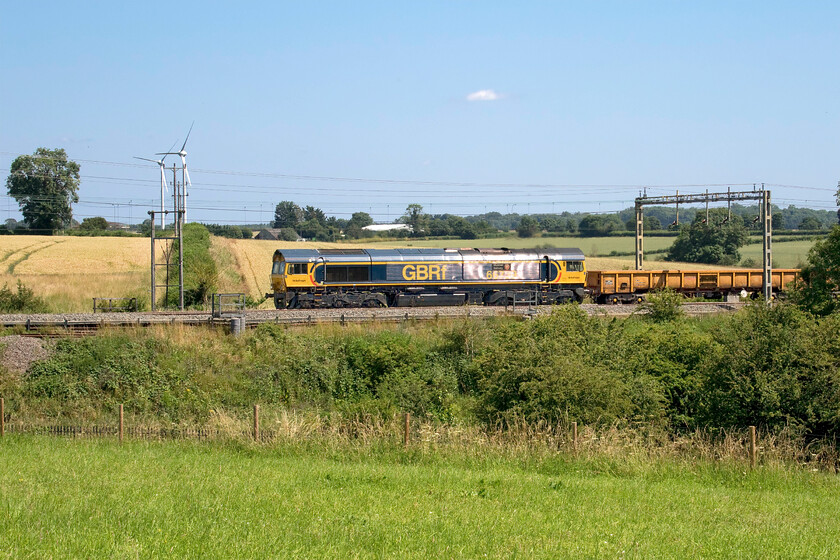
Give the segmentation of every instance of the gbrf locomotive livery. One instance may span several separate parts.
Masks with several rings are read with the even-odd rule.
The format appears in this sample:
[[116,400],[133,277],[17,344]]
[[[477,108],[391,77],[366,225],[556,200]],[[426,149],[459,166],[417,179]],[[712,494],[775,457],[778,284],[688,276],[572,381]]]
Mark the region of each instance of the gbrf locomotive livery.
[[272,293],[265,296],[274,298],[275,308],[426,306],[473,304],[502,305],[527,302],[545,304],[581,301],[585,294],[586,273],[584,255],[579,249],[525,250],[492,249],[304,249],[278,250],[274,253],[271,277]]

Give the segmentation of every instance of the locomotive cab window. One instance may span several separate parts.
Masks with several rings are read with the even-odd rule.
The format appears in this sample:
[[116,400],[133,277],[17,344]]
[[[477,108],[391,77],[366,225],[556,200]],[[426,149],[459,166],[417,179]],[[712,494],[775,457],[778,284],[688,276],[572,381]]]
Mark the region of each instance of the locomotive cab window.
[[294,264],[289,264],[287,268],[287,274],[308,274],[308,267],[307,263],[296,263]]
[[326,281],[339,283],[350,282],[348,283],[369,282],[369,266],[341,266],[331,265],[327,267],[327,276]]
[[284,265],[283,261],[276,261],[273,263],[272,270],[272,274],[281,275],[285,274],[284,273]]
[[566,270],[569,272],[583,272],[583,261],[566,261]]

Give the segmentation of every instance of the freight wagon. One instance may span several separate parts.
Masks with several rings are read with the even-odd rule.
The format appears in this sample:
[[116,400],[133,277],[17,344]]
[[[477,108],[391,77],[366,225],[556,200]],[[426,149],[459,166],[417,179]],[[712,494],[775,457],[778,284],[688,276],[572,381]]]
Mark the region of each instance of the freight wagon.
[[[635,303],[643,301],[647,293],[667,287],[688,296],[710,298],[750,296],[755,298],[762,292],[763,270],[742,269],[738,270],[671,270],[637,271],[626,270],[588,271],[586,278],[586,290],[592,296],[596,303]],[[795,284],[799,270],[795,269],[773,269],[772,274],[772,287],[774,295],[782,295]]]
[[272,292],[265,296],[273,298],[276,308],[429,306],[474,304],[503,305],[518,303],[549,304],[583,300],[586,273],[584,254],[578,249],[524,250],[492,249],[439,249],[402,248],[398,249],[296,249],[275,251],[271,275]]

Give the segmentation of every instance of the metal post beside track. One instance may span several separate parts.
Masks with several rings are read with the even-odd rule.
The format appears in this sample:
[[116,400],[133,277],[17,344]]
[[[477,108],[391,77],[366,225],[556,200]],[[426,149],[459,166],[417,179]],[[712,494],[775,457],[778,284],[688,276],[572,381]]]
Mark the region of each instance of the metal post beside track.
[[[772,208],[770,202],[770,191],[764,189],[762,184],[763,230],[763,293],[766,303],[769,304],[772,300],[772,254],[771,250],[772,232]],[[780,277],[780,289],[782,288]]]
[[642,205],[637,199],[635,206],[636,232],[635,246],[636,252],[636,262],[635,264],[636,270],[643,270],[643,214]]

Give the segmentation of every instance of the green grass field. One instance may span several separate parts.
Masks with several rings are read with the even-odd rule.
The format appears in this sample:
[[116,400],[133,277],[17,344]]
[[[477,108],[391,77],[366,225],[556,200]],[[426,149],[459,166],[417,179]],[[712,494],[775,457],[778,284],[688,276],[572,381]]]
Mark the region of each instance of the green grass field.
[[[588,258],[609,256],[611,252],[630,253],[635,252],[635,237],[547,237],[527,238],[509,237],[463,241],[455,240],[406,240],[405,245],[417,247],[443,247],[464,246],[484,248],[501,247],[524,249],[548,245],[556,247],[573,247],[580,248]],[[777,241],[773,243],[773,258],[776,268],[797,268],[806,261],[807,254],[814,241]],[[661,261],[665,255],[649,253],[667,249],[673,244],[675,237],[657,237],[649,236],[644,239],[644,247],[651,260]],[[740,250],[742,259],[751,258],[757,262],[757,267],[761,267],[762,247],[760,242],[746,245]],[[626,262],[631,268],[634,263],[634,256],[615,257]],[[681,263],[679,267],[686,268]]]
[[[609,255],[612,251],[623,252],[635,252],[635,237],[546,237],[521,238],[513,236],[511,237],[468,240],[405,240],[405,245],[416,247],[463,247],[490,248],[505,247],[513,249],[526,249],[548,245],[560,248],[570,247],[579,248],[588,256],[603,255]],[[667,249],[673,243],[674,237],[645,237],[645,251]]]
[[174,442],[158,443],[71,440],[31,436],[8,436],[0,441],[0,557],[7,558],[702,558],[837,558],[840,553],[840,518],[836,515],[840,483],[834,475],[762,467],[751,473],[738,466],[668,463],[624,464],[604,459],[574,459],[567,455],[518,456],[449,454],[385,447],[280,446],[271,448]]
[[[778,268],[798,268],[807,261],[807,254],[814,242],[811,239],[806,241],[797,241],[773,242],[771,247],[774,266]],[[754,243],[745,246],[740,249],[742,259],[751,258],[756,262],[758,267],[761,267],[763,247],[761,243]]]

